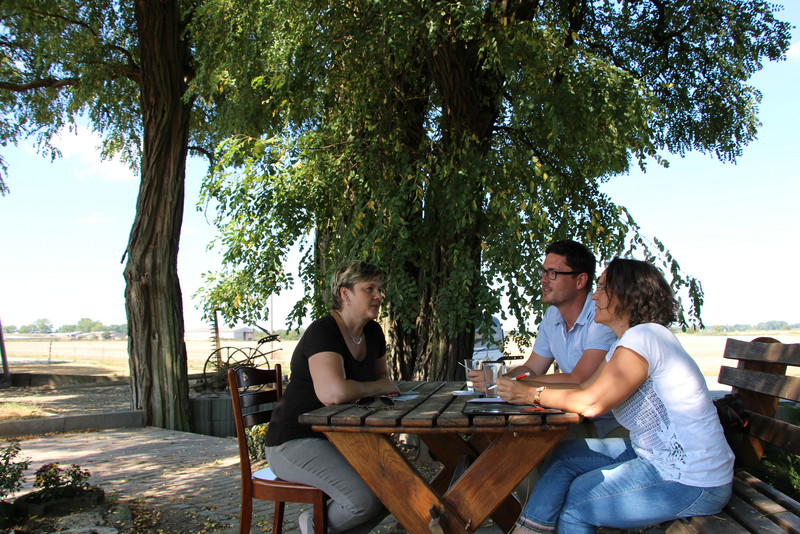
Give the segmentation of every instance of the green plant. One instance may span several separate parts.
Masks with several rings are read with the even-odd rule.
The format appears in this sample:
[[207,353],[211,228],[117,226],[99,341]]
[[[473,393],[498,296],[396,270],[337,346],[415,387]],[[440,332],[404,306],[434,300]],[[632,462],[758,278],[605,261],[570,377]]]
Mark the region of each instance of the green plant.
[[760,463],[747,469],[756,477],[760,478],[775,488],[796,500],[800,500],[800,456],[793,454],[768,444]]
[[[773,445],[766,444],[760,464],[748,468],[753,474],[789,496],[796,500],[800,500],[800,456],[793,454]],[[800,405],[785,403],[779,410],[780,418],[792,424],[796,425],[800,423]]]
[[245,430],[249,454],[252,460],[260,460],[265,459],[265,453],[264,449],[265,445],[265,439],[268,426],[268,423],[255,425]]
[[15,459],[21,451],[18,441],[12,441],[4,448],[0,449],[0,501],[8,495],[20,489],[23,472],[28,468],[30,461],[27,457],[16,462]]
[[62,469],[57,463],[50,463],[42,466],[35,472],[34,488],[41,488],[42,495],[46,497],[53,497],[61,495],[68,495],[89,487],[88,480],[90,474],[89,470],[81,469],[79,465],[73,464],[66,469]]

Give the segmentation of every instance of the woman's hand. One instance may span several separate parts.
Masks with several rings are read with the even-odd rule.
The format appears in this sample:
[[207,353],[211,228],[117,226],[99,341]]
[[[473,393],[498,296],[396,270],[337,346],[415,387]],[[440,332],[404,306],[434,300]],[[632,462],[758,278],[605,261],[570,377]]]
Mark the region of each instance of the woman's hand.
[[379,389],[378,395],[396,396],[400,394],[400,391],[396,384],[390,379],[387,377],[380,377],[376,382],[376,384]]
[[505,401],[514,404],[533,404],[532,400],[535,395],[535,391],[538,384],[532,386],[531,381],[515,381],[501,376],[497,381],[497,394]]

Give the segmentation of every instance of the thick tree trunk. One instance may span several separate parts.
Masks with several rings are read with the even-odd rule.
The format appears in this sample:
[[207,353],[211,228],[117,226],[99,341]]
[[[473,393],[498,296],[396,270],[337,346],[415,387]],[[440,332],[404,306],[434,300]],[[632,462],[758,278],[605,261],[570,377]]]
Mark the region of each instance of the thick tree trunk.
[[[442,253],[452,236],[441,234],[432,245],[432,253],[426,265],[420,269],[415,269],[419,286],[423,288],[420,297],[419,310],[414,330],[406,331],[401,327],[402,321],[397,320],[390,305],[388,309],[389,323],[388,338],[392,351],[392,370],[394,378],[408,380],[454,380],[464,378],[463,369],[457,363],[471,354],[474,341],[474,332],[471,324],[467,330],[453,335],[445,331],[440,318],[447,315],[444,310],[440,315],[441,304],[436,297],[439,280],[446,279],[449,275],[448,267],[442,259]],[[471,302],[462,302],[464,309],[471,309],[475,304]],[[479,258],[480,248],[476,245],[474,254]]]
[[181,20],[176,0],[135,0],[141,54],[143,123],[144,139],[140,187],[135,218],[129,239],[125,272],[126,288],[125,292],[129,334],[128,346],[134,407],[144,411],[144,424],[178,430],[189,430],[187,365],[181,292],[177,272],[177,257],[184,202],[186,150],[189,130],[190,105],[183,101],[188,52],[181,36]]
[[[423,288],[415,331],[403,331],[398,321],[391,321],[389,338],[392,348],[392,365],[395,378],[447,380],[463,378],[463,370],[457,363],[471,354],[474,340],[474,328],[469,324],[464,332],[446,332],[439,317],[448,316],[450,310],[440,310],[442,303],[438,302],[436,285],[449,278],[452,268],[443,256],[451,244],[459,242],[466,236],[479,236],[481,212],[475,213],[473,230],[452,231],[452,207],[427,197],[429,213],[440,221],[441,232],[432,238],[430,256],[423,261],[417,275],[418,285]],[[429,59],[426,66],[441,98],[442,152],[456,160],[464,155],[473,162],[465,161],[461,168],[479,172],[474,163],[474,155],[485,155],[490,148],[494,125],[499,113],[503,82],[493,71],[481,68],[479,48],[472,43],[454,39],[447,34]],[[476,287],[480,282],[481,249],[479,238],[467,238],[465,254],[472,258],[475,269],[471,287]],[[473,189],[475,197],[480,204],[481,193],[476,179],[475,183],[465,183],[459,185]],[[462,302],[464,310],[474,309],[475,302]]]

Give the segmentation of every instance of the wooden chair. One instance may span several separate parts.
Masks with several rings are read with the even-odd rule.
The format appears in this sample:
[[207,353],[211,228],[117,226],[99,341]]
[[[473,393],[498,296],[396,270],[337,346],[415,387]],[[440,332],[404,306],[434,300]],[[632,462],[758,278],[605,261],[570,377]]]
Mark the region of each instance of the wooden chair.
[[280,480],[268,466],[252,474],[245,430],[255,425],[269,422],[274,405],[282,395],[282,381],[281,366],[277,363],[273,369],[259,369],[251,367],[243,367],[228,370],[228,382],[232,399],[240,461],[242,490],[239,534],[249,534],[252,520],[252,499],[269,500],[274,501],[274,514],[273,534],[280,534],[282,529],[285,502],[307,503],[313,505],[315,534],[323,534],[327,530],[326,495],[319,489],[308,485]]

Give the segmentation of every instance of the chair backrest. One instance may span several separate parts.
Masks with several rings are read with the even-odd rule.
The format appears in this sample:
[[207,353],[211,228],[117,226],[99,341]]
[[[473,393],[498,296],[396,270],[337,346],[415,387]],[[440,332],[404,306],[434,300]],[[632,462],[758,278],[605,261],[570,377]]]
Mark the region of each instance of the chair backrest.
[[282,395],[282,376],[280,364],[275,364],[274,369],[262,369],[251,367],[241,367],[228,370],[228,383],[232,400],[243,483],[249,483],[252,476],[250,458],[247,443],[246,429],[258,424],[269,423],[274,406]]

